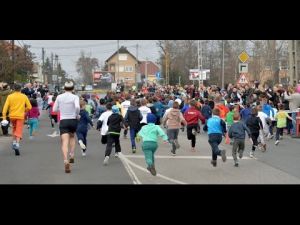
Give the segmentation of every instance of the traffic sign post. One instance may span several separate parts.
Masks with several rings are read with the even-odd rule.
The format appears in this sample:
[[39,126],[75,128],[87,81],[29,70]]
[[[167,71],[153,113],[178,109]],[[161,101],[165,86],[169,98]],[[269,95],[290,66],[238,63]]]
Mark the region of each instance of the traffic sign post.
[[248,73],[248,63],[239,63],[239,73]]
[[249,59],[249,56],[246,51],[243,51],[238,57],[241,62],[244,63]]

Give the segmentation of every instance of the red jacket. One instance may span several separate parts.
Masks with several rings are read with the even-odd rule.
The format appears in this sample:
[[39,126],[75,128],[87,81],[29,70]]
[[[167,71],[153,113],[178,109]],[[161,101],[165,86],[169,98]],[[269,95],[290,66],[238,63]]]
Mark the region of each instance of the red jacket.
[[185,119],[187,123],[187,125],[194,124],[198,124],[198,121],[201,120],[203,125],[204,123],[205,125],[205,119],[204,117],[199,110],[198,110],[194,107],[190,107],[189,109],[185,111],[184,116]]

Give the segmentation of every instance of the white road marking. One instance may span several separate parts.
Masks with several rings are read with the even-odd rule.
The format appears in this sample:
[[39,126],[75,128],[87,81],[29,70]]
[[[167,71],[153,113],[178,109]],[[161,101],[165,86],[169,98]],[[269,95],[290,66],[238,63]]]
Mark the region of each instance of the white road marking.
[[[179,184],[187,184],[187,183],[171,178],[157,173],[157,175],[156,176],[172,182]],[[125,161],[126,161],[134,167],[136,167],[136,168],[141,170],[147,173],[148,173],[150,172],[146,169],[134,163],[130,160],[125,157],[125,154],[124,157]]]
[[[211,159],[211,156],[176,156],[160,155],[156,155],[155,158],[166,159]],[[127,158],[144,158],[144,156],[142,155],[123,155]],[[241,159],[257,159],[255,158],[245,157],[245,156]],[[227,159],[233,159],[233,157],[231,156],[227,156]]]
[[127,171],[133,182],[133,184],[142,184],[139,179],[138,179],[136,175],[126,160],[126,159],[122,153],[120,151],[119,156],[119,157],[124,166]]

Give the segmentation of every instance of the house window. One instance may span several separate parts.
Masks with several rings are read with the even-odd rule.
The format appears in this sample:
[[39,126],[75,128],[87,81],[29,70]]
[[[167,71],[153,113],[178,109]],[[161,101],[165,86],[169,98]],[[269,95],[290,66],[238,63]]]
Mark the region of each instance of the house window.
[[124,66],[119,66],[119,72],[124,72]]
[[115,71],[115,66],[116,65],[112,64],[110,66],[110,71]]
[[133,66],[125,66],[125,72],[133,72]]
[[127,54],[119,54],[119,60],[122,61],[126,61],[127,59]]

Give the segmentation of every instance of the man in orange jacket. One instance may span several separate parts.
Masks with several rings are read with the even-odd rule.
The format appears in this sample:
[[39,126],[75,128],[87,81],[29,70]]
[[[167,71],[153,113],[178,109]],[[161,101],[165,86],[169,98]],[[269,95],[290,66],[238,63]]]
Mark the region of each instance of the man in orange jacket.
[[8,96],[4,106],[2,114],[3,116],[3,121],[6,121],[6,116],[8,111],[9,112],[9,116],[12,124],[13,126],[13,142],[12,146],[15,151],[15,155],[20,155],[19,148],[20,150],[20,140],[22,139],[24,122],[25,118],[25,113],[31,109],[32,107],[29,100],[27,96],[21,93],[21,87],[18,83],[14,85],[14,91],[16,91]]

